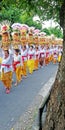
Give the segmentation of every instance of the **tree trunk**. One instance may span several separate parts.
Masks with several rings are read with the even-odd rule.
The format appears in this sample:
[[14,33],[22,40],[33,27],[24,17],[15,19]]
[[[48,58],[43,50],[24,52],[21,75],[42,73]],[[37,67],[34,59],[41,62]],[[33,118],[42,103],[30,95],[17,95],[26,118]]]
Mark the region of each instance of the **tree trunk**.
[[64,35],[63,40],[63,53],[61,63],[60,62],[58,70],[55,81],[53,85],[52,92],[51,90],[50,98],[47,108],[47,115],[45,124],[43,130],[65,130],[65,3],[64,3],[61,8],[61,12],[60,19],[63,29],[63,37]]

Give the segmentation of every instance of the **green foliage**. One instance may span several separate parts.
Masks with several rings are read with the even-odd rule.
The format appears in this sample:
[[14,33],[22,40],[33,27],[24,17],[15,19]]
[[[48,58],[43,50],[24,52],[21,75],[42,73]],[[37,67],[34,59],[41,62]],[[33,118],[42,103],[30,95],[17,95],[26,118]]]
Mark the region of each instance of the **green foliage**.
[[37,23],[36,21],[33,21],[33,16],[28,16],[30,15],[26,13],[22,15],[21,14],[21,19],[20,17],[21,23],[27,24],[29,26],[35,26],[33,27],[37,28],[41,30],[42,28],[42,27],[41,23]]
[[55,37],[59,38],[63,38],[63,34],[61,29],[57,27],[52,27],[54,28],[49,27],[51,28],[44,28],[42,31],[46,33],[48,35],[54,34]]
[[[60,10],[62,5],[64,1],[65,0],[0,0],[0,21],[7,19],[9,20],[13,23],[14,22],[20,22],[24,23],[25,21],[28,25],[29,23],[31,27],[32,23],[33,22],[29,20],[32,18],[29,19],[29,17],[33,17],[34,15],[38,15],[39,16],[41,20],[46,20],[51,19],[51,18],[56,20],[56,21],[60,22],[59,15]],[[41,27],[41,26],[39,27],[39,25],[34,24],[34,26],[38,26],[40,29]]]
[[3,7],[2,11],[0,13],[0,21],[7,20],[11,21],[11,24],[17,22],[18,22],[29,25],[30,26],[34,26],[36,28],[41,29],[42,27],[41,23],[34,22],[33,19],[34,14],[33,13],[29,13],[25,11],[21,10],[23,9],[16,8],[14,5],[6,9]]
[[[36,15],[37,13],[39,15],[41,19],[46,19],[46,20],[51,18],[51,17],[57,20],[58,22],[59,20],[59,13],[61,6],[64,1],[65,0],[1,0],[0,5],[0,10],[3,10],[4,7],[6,10],[11,7],[13,6],[13,8],[14,8],[25,11],[30,15],[32,14],[32,13]],[[15,11],[14,13],[16,13]]]
[[13,6],[11,6],[11,7],[6,9],[3,7],[2,11],[0,13],[0,21],[6,20],[6,19],[12,22],[13,24],[14,21],[17,22],[17,19],[18,21],[20,16],[19,15],[21,12],[22,11],[17,8]]

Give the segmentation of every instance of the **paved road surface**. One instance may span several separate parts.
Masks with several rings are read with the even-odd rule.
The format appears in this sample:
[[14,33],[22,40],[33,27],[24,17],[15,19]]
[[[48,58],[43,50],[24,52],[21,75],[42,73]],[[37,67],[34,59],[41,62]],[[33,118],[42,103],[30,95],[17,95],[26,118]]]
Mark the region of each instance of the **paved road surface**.
[[22,83],[21,83],[16,87],[15,88],[13,84],[13,86],[10,94],[6,95],[8,94],[5,94],[5,90],[2,83],[0,83],[0,130],[10,130],[12,127],[23,113],[27,110],[29,106],[34,99],[37,94],[43,86],[49,79],[52,75],[53,76],[56,71],[57,71],[58,65],[49,64],[51,65],[49,65],[39,69],[38,71],[34,71],[34,72],[31,76],[29,73],[27,79],[23,79]]

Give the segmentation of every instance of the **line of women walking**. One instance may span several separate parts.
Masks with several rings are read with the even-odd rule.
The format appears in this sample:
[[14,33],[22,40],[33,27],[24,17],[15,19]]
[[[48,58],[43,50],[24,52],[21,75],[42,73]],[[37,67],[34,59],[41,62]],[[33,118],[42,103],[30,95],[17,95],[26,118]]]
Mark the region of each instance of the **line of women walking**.
[[42,67],[49,64],[51,62],[55,64],[57,63],[55,62],[59,62],[61,61],[62,51],[62,46],[58,45],[50,45],[52,46],[44,45],[29,45],[31,46],[27,45],[22,46],[18,45],[20,46],[15,45],[14,47],[12,46],[8,47],[10,48],[1,46],[0,51],[0,60],[1,74],[0,78],[5,88],[7,94],[9,94],[12,86],[12,80],[15,80],[11,78],[13,77],[13,73],[15,73],[16,77],[16,81],[14,85],[15,86],[16,86],[22,81],[22,77],[26,78],[28,74],[28,71],[31,75],[35,69],[36,70],[37,70]]

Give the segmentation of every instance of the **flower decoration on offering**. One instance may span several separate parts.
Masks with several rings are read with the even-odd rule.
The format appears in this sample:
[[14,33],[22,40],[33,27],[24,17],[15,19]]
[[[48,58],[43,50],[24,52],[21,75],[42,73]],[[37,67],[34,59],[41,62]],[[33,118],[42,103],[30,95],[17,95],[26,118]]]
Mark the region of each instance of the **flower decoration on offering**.
[[40,32],[41,37],[42,36],[46,36],[46,33],[44,32]]
[[34,39],[34,43],[37,44],[38,44],[39,38],[38,40],[38,35],[36,34],[35,33],[33,37]]
[[12,44],[15,45],[19,45],[20,43],[20,32],[18,30],[14,30],[16,31],[13,31],[11,35],[12,35]]
[[22,45],[26,44],[27,40],[27,34],[28,26],[26,24],[22,24],[22,26],[20,30],[21,37],[20,40]]
[[28,42],[29,44],[33,44],[34,41],[33,36],[34,27],[29,27],[28,38]]
[[24,27],[27,31],[29,27],[27,26],[29,25],[24,24],[21,24],[23,29]]
[[39,35],[39,44],[43,44],[46,43],[45,35],[47,35],[43,32],[40,32]]
[[38,29],[36,29],[32,32],[35,34],[39,34],[40,32],[40,30]]
[[58,44],[63,45],[63,39],[59,38],[58,39]]
[[18,45],[14,45],[13,48],[14,50],[19,49]]
[[11,26],[13,30],[20,30],[22,26],[22,24],[18,23],[13,23],[15,24],[11,24],[13,25]]
[[9,50],[9,46],[4,46],[3,49],[5,51]]
[[63,45],[63,39],[59,38],[56,37],[55,40],[54,44],[59,45]]
[[9,26],[7,25],[3,25],[1,28],[2,40],[2,45],[5,46],[9,46],[10,44],[10,39]]
[[28,28],[29,32],[33,32],[34,34],[35,27],[32,26]]
[[51,44],[55,44],[55,37],[53,33],[51,36]]
[[51,45],[52,43],[52,41],[51,36],[46,36],[46,44]]
[[29,27],[25,24],[22,24],[21,29],[20,27],[20,31],[21,35],[25,35]]

